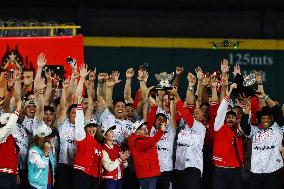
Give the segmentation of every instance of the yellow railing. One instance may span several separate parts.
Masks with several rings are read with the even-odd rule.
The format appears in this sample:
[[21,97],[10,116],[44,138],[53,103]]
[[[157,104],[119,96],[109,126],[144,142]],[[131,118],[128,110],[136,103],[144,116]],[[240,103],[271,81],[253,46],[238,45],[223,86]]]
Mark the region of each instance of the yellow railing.
[[76,35],[76,31],[81,28],[81,26],[69,25],[60,25],[56,26],[20,26],[10,27],[12,26],[4,27],[0,27],[0,30],[33,30],[46,29],[50,29],[50,36],[54,36],[54,30],[57,29],[72,29],[72,34],[75,35]]

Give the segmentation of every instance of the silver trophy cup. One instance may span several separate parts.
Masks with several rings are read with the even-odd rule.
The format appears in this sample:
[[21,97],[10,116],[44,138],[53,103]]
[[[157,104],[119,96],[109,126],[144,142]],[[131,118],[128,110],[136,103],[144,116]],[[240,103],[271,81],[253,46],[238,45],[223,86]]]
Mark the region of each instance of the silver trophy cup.
[[157,90],[162,90],[166,91],[167,90],[171,90],[173,88],[170,83],[173,80],[174,76],[174,72],[169,74],[165,72],[163,72],[159,74],[155,74],[156,81],[157,79],[159,83],[155,88]]

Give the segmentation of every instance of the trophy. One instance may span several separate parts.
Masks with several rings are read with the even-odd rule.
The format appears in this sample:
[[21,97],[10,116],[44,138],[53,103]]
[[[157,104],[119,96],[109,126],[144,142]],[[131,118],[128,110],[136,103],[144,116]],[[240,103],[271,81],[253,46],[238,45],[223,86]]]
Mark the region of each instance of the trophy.
[[253,86],[255,84],[256,80],[256,76],[253,72],[252,74],[250,74],[244,78],[243,83],[244,86],[246,87]]
[[167,90],[171,90],[173,88],[170,83],[174,77],[174,72],[170,74],[166,73],[167,72],[163,72],[159,74],[155,74],[155,78],[159,81],[159,83],[155,88],[155,90],[162,90],[166,91]]
[[247,97],[251,96],[255,96],[256,91],[255,88],[256,78],[255,74],[250,74],[245,77],[239,74],[237,74],[234,82],[237,83],[237,89],[233,90],[233,91],[232,95],[236,98],[240,97],[238,96],[243,94]]

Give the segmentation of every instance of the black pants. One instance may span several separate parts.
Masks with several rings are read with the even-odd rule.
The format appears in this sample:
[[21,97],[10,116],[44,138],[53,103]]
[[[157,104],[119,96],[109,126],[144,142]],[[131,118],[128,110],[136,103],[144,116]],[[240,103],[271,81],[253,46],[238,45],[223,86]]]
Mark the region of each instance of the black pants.
[[243,180],[241,176],[241,168],[226,168],[216,167],[214,168],[213,179],[213,189],[243,189]]
[[260,174],[251,173],[249,183],[249,188],[252,189],[282,189],[282,184],[280,178],[279,171],[275,171],[277,172],[268,173],[264,173]]
[[64,164],[59,164],[58,171],[58,177],[56,176],[57,179],[56,184],[58,189],[73,189],[73,177],[74,171],[73,167],[68,166]]
[[17,185],[16,176],[11,174],[4,173],[0,173],[0,189],[16,189],[17,187]]
[[172,179],[173,175],[173,171],[164,171],[166,172],[161,172],[161,174],[158,178],[157,189],[169,189],[170,183]]
[[30,185],[28,179],[28,171],[26,170],[19,170],[20,182],[20,183],[17,188],[18,189],[29,189],[30,187]]
[[98,178],[93,177],[89,175],[88,175],[82,171],[78,170],[74,170],[74,179],[73,181],[74,185],[74,189],[98,189],[99,187],[99,182]]
[[213,170],[214,168],[212,160],[213,156],[212,153],[212,149],[207,147],[206,149],[204,146],[203,153],[203,172],[201,182],[201,188],[204,189],[212,189],[212,184]]
[[130,156],[130,158],[128,160],[128,166],[124,171],[123,177],[123,181],[122,188],[125,189],[139,189],[140,187],[137,179],[136,176],[133,160],[132,156]]
[[201,185],[201,173],[199,169],[193,167],[189,167],[184,170],[174,170],[173,189],[200,189]]

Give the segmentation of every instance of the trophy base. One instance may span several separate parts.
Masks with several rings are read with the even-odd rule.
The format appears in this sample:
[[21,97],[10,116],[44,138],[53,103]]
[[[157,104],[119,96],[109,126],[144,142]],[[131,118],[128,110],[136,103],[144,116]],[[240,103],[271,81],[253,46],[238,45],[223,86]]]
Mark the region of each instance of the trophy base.
[[174,88],[172,86],[168,87],[160,87],[158,86],[153,89],[158,90],[162,90],[163,91],[172,90]]

